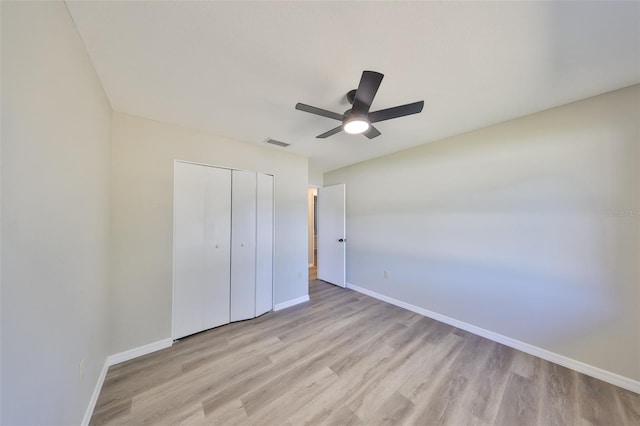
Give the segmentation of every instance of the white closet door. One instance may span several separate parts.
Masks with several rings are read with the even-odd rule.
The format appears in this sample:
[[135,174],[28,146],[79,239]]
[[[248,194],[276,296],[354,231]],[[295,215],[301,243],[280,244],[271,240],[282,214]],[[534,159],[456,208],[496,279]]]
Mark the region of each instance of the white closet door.
[[230,295],[231,215],[231,170],[212,167],[202,167],[205,180],[204,251],[203,265],[205,281],[203,285],[202,301],[203,307],[203,330],[229,323],[230,319],[230,308],[229,303]]
[[174,168],[174,273],[173,298],[173,338],[176,339],[224,324],[229,323],[230,274],[229,270],[230,256],[230,227],[231,171],[229,170],[177,162]]
[[273,217],[274,212],[273,197],[273,176],[257,173],[257,213],[256,220],[257,224],[256,233],[256,308],[255,317],[272,310],[273,298]]
[[176,162],[174,169],[174,277],[173,300],[173,338],[175,339],[198,332],[202,330],[202,308],[201,299],[203,276],[203,254],[204,240],[203,225],[204,203],[204,183],[200,168],[189,164]]
[[256,172],[251,172],[234,170],[232,174],[232,229],[231,272],[231,291],[230,316],[231,322],[255,317],[256,232]]

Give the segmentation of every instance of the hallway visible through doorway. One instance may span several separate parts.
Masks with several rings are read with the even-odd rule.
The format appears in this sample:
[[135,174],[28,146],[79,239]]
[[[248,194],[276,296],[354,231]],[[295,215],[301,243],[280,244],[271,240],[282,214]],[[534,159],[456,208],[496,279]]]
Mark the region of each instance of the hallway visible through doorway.
[[317,218],[316,214],[318,188],[308,188],[308,247],[309,269],[309,280],[310,282],[317,279]]
[[313,265],[309,267],[309,282],[311,282],[317,279],[317,250],[314,250],[314,260]]

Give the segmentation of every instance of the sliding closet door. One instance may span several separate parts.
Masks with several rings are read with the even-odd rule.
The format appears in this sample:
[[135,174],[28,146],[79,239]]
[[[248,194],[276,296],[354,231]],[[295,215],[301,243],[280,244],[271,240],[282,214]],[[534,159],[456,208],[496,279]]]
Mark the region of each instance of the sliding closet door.
[[231,170],[212,167],[203,167],[205,179],[204,246],[204,268],[205,281],[203,285],[204,290],[202,296],[204,330],[229,323],[230,319],[230,273],[231,243]]
[[186,163],[176,162],[174,169],[174,273],[173,300],[173,338],[176,339],[224,324],[229,323],[229,303],[230,223],[231,171]]
[[273,305],[273,218],[274,211],[273,198],[273,176],[257,173],[257,214],[256,219],[257,225],[256,246],[256,308],[255,317],[272,310]]
[[256,173],[252,172],[232,170],[232,245],[231,256],[231,293],[230,316],[231,322],[255,317],[255,284],[256,262]]

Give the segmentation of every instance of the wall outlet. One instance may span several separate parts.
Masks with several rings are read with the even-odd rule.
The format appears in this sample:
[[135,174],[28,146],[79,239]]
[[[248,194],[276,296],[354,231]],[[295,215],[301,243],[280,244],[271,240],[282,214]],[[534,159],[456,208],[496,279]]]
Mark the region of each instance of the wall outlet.
[[79,381],[82,381],[84,374],[86,359],[83,358],[80,363],[79,366]]
[[386,270],[384,270],[383,273],[383,275],[385,279],[389,279],[389,272]]

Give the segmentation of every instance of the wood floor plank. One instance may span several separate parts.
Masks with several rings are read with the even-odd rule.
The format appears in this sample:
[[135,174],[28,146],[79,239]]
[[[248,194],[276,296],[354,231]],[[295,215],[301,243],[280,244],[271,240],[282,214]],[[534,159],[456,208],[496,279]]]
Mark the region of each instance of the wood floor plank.
[[615,390],[613,386],[594,378],[584,375],[577,375],[578,391],[580,395],[578,411],[580,417],[590,424],[594,425],[609,424],[623,424],[622,414],[617,410],[617,404],[615,398]]
[[243,358],[239,357],[235,360],[230,360],[218,369],[211,366],[206,370],[202,369],[190,371],[179,379],[154,388],[139,395],[134,396],[132,401],[131,414],[143,422],[156,423],[169,416],[172,412],[181,410],[185,406],[190,406],[208,397],[212,392],[238,377],[252,371],[259,371],[271,364],[270,360],[261,354]]
[[316,347],[314,352],[307,354],[303,357],[296,357],[296,359],[285,359],[281,361],[284,365],[291,366],[283,374],[259,387],[250,391],[249,394],[242,398],[245,408],[250,415],[252,411],[256,410],[256,406],[260,407],[282,393],[286,389],[291,386],[292,382],[323,368],[328,367],[344,356],[344,354],[353,344],[353,335],[358,336],[359,340],[364,336],[375,337],[374,328],[368,327],[360,327],[358,331],[353,334],[348,334],[342,333],[325,344],[320,350]]
[[[111,422],[128,415],[130,412],[132,399],[130,396],[125,398],[116,398],[108,400],[103,400],[102,403],[97,406],[94,412],[93,420],[89,425],[97,425]],[[96,423],[99,418],[101,423]]]
[[542,372],[540,375],[540,405],[539,410],[540,422],[552,426],[560,426],[568,424],[577,417],[576,403],[577,397],[575,387],[575,374],[567,368],[548,362],[539,362]]
[[459,400],[465,389],[468,384],[468,379],[461,375],[455,374],[444,376],[438,383],[438,385],[427,404],[424,405],[419,414],[412,423],[415,424],[441,425],[452,424],[452,419],[455,415],[456,408],[459,404]]
[[270,312],[252,320],[230,324],[182,339],[169,348],[109,368],[90,425],[158,424],[163,425],[436,425],[574,425],[640,425],[640,395],[630,392],[444,324],[355,292],[316,280],[310,284],[310,301],[278,312]]
[[389,426],[406,424],[406,422],[415,409],[415,404],[397,392],[393,392],[381,405],[368,416],[372,420],[369,420],[369,424],[375,423],[376,425],[385,426]]
[[222,405],[218,406],[214,413],[211,413],[207,416],[205,412],[202,424],[207,425],[236,425],[240,426],[248,424],[250,422],[249,417],[244,409],[242,402],[238,399],[232,400]]
[[614,391],[616,395],[616,399],[618,403],[618,407],[617,408],[622,415],[624,424],[636,425],[640,425],[640,395],[621,388],[616,388]]
[[446,366],[445,370],[434,376],[429,388],[428,398],[421,399],[411,420],[412,424],[454,424],[455,419],[463,417],[462,412],[464,412],[465,424],[468,417],[471,398],[466,398],[466,390],[470,382],[478,374],[478,370],[490,353],[490,342],[477,336],[467,335],[462,347]]
[[[456,392],[454,404],[448,397],[443,401],[439,401],[442,397],[436,396],[430,399],[436,404],[425,417],[435,417],[441,424],[489,425],[493,423],[497,414],[498,405],[502,397],[507,380],[513,351],[497,343],[488,341],[484,339],[478,340],[465,335],[460,335],[469,339],[462,352],[448,368],[450,378],[456,377],[460,380],[466,380],[463,387]],[[436,386],[436,395],[444,391],[449,391],[449,384],[445,381]],[[475,354],[475,359],[468,357]]]
[[353,413],[345,404],[349,396],[361,389],[366,389],[369,382],[372,378],[376,376],[379,365],[383,364],[388,358],[392,356],[394,349],[387,345],[374,345],[358,363],[352,365],[348,368],[340,370],[339,380],[332,389],[332,392],[325,392],[319,395],[293,415],[288,419],[294,424],[320,424],[333,416],[337,416],[335,407],[346,407],[345,414]]
[[406,377],[404,382],[399,386],[399,392],[417,405],[421,405],[429,399],[430,395],[434,390],[433,384],[437,382],[441,376],[448,374],[448,369],[450,365],[457,356],[464,346],[465,342],[462,338],[454,334],[450,334],[437,345],[429,344],[425,345],[425,351],[426,360],[421,369]]
[[502,399],[509,375],[509,368],[517,351],[500,344],[492,342],[492,350],[488,358],[479,375],[471,382],[468,394],[473,400],[470,409],[470,415],[473,416],[474,424],[493,424],[497,416],[500,401]]
[[331,412],[329,416],[322,422],[318,423],[314,422],[305,423],[309,425],[313,425],[322,424],[328,426],[361,426],[366,424],[354,414],[348,407],[344,406],[340,406],[337,410]]
[[426,345],[426,341],[430,335],[430,327],[425,327],[420,323],[416,323],[413,327],[418,328],[419,332],[412,332],[413,339],[409,341],[404,341],[402,346],[394,347],[393,357],[389,359],[385,366],[378,368],[375,380],[370,381],[367,386],[355,393],[348,405],[357,416],[367,422],[374,422],[378,420],[376,412],[380,402],[392,398],[406,378],[420,369],[424,361],[422,348]]
[[338,378],[333,371],[325,367],[313,374],[303,378],[290,387],[271,403],[265,406],[258,412],[252,415],[252,422],[258,425],[264,425],[277,424],[283,419],[287,419],[324,391],[336,383]]
[[538,420],[538,401],[539,395],[537,395],[535,386],[532,380],[514,373],[510,373],[509,378],[499,408],[495,424],[501,426],[524,425],[533,425],[540,424]]

